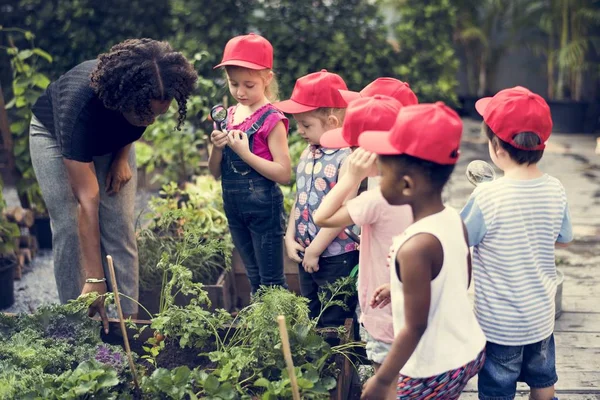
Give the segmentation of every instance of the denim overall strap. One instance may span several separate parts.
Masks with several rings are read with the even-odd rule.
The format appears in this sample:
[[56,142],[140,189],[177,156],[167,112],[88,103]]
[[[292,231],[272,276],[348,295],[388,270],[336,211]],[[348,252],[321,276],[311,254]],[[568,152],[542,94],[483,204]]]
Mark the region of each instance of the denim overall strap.
[[[236,153],[226,146],[223,151],[222,170],[222,178],[225,180],[232,178],[237,180],[242,176],[250,179],[265,178],[255,171],[236,154]],[[248,137],[250,151],[253,151],[254,135],[261,127],[270,115],[279,112],[275,109],[268,109],[259,117],[257,121],[252,124],[245,132]]]

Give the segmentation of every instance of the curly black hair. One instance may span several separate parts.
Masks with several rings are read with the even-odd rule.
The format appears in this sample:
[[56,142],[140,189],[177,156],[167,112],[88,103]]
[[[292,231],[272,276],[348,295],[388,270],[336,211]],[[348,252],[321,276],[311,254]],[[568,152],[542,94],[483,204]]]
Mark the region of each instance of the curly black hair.
[[108,53],[99,54],[97,64],[91,75],[91,86],[94,90],[106,108],[123,112],[132,111],[143,119],[153,117],[150,100],[168,100],[173,98],[177,101],[179,114],[177,130],[179,130],[186,117],[186,107],[188,98],[195,87],[198,76],[192,64],[179,52],[174,51],[168,42],[144,38],[140,39],[129,39],[112,47]]

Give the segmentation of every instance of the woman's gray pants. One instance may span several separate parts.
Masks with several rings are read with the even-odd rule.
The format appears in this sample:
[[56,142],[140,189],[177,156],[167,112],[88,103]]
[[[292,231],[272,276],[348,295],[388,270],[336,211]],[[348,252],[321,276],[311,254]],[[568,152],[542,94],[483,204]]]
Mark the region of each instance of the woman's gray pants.
[[[78,232],[78,204],[71,187],[58,143],[54,137],[34,115],[30,127],[30,149],[32,162],[36,177],[40,185],[43,198],[48,209],[51,221],[54,265],[54,270],[60,301],[64,303],[79,296],[83,285],[83,281]],[[135,230],[134,208],[135,204],[137,175],[134,146],[130,146],[129,163],[134,177],[115,195],[109,197],[105,190],[105,182],[112,160],[112,154],[93,158],[100,191],[99,222],[102,260],[109,289],[111,291],[110,275],[106,262],[106,255],[112,255],[119,292],[138,300],[138,257]],[[137,304],[121,296],[123,312],[129,314],[137,313]]]

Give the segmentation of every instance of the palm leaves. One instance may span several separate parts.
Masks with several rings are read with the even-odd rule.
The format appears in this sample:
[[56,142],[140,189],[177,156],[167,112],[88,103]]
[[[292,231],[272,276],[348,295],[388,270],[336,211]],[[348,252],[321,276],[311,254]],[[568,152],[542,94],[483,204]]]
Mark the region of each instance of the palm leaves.
[[580,101],[582,96],[583,75],[592,66],[591,59],[592,52],[600,53],[600,0],[535,0],[530,2],[526,13],[530,21],[535,22],[530,45],[536,53],[545,55],[547,59],[548,93],[548,98],[560,100],[567,98]]

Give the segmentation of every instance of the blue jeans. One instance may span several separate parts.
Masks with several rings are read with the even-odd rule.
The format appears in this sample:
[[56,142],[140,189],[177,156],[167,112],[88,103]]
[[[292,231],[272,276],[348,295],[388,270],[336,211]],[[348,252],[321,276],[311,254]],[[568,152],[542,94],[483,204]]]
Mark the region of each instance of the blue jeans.
[[[309,307],[311,319],[319,316],[322,306],[318,294],[325,290],[325,285],[333,283],[340,278],[349,276],[351,271],[358,262],[359,255],[359,251],[353,251],[339,255],[328,257],[319,257],[319,270],[315,272],[311,273],[306,272],[301,263],[299,266],[299,277],[301,294],[309,300]],[[354,314],[358,300],[357,294],[346,300],[347,310],[339,306],[331,306],[324,310],[319,321],[319,326],[326,327],[334,327],[343,326],[347,318],[352,318]],[[344,300],[340,298],[333,298],[336,300]]]
[[245,266],[253,294],[262,286],[280,286],[287,287],[283,269],[283,240],[284,226],[283,195],[280,188],[273,182],[263,179],[240,179],[236,181],[223,181],[223,190],[224,208],[228,221],[233,242],[238,251]]
[[517,381],[525,382],[531,388],[545,388],[553,386],[558,381],[555,365],[555,347],[554,336],[552,335],[539,342],[522,346],[505,346],[488,342],[486,346],[486,359],[483,369],[479,372],[478,385],[479,399],[486,400],[511,400],[515,398]]

